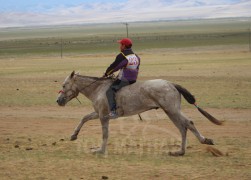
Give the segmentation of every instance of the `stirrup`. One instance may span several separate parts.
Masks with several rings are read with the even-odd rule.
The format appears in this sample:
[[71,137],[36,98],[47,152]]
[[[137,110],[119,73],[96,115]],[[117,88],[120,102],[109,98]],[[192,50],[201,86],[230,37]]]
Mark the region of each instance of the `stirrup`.
[[111,111],[107,116],[107,118],[111,119],[115,119],[119,117],[117,113],[115,112],[117,111]]

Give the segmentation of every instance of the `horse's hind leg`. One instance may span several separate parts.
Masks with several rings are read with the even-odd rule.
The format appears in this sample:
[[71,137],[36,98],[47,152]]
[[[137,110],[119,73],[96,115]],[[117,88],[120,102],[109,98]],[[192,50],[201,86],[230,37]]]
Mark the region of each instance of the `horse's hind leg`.
[[75,129],[73,135],[71,137],[71,141],[72,141],[76,140],[79,132],[84,124],[85,123],[90,120],[97,119],[99,117],[98,113],[94,112],[92,113],[91,113],[83,117],[78,125]]
[[195,127],[193,122],[189,120],[187,120],[187,127],[198,139],[202,144],[214,145],[214,143],[212,139],[205,138],[205,137],[201,135],[197,129]]
[[182,138],[181,148],[179,151],[175,152],[170,152],[169,154],[173,156],[180,156],[185,154],[186,142],[186,137],[187,129],[191,130],[191,131],[198,139],[202,144],[206,144],[213,145],[213,140],[206,138],[200,134],[198,130],[195,128],[194,123],[187,118],[180,112],[175,112],[177,113],[171,113],[173,114],[167,113],[167,114],[172,121],[179,130],[181,134]]
[[194,125],[193,121],[190,120],[181,113],[180,114],[180,118],[182,121],[183,122],[184,122],[185,127],[191,131],[203,145],[204,144],[214,145],[213,140],[206,138],[200,134],[200,133],[196,128]]
[[181,115],[178,112],[173,114],[166,113],[175,125],[179,130],[181,134],[182,139],[181,148],[179,151],[171,152],[169,152],[169,155],[174,156],[181,156],[185,154],[186,144],[187,128],[185,124],[185,122]]

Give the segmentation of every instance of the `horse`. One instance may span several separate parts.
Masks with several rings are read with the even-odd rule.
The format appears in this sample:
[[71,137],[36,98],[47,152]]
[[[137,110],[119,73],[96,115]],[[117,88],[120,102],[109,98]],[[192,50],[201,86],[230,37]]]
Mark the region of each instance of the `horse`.
[[[180,85],[161,79],[153,79],[155,80],[140,81],[128,86],[124,87],[116,93],[116,100],[118,108],[116,113],[121,117],[125,117],[141,113],[153,109],[161,108],[178,129],[181,135],[182,142],[179,151],[169,152],[169,155],[174,156],[181,156],[185,154],[186,146],[186,138],[188,129],[193,133],[202,144],[214,145],[213,140],[202,136],[196,128],[193,122],[183,115],[181,111],[181,95],[191,104],[193,104],[208,120],[217,125],[221,125],[223,122],[218,120],[198,106],[194,97],[189,91]],[[114,80],[111,78],[101,78],[85,76],[77,74],[76,75],[74,70],[69,76],[67,76],[58,95],[57,102],[59,106],[64,106],[71,100],[76,97],[81,93],[89,99],[93,103],[94,112],[91,113],[83,117],[71,136],[71,141],[76,140],[82,126],[88,121],[100,118],[103,136],[101,147],[95,150],[94,153],[100,153],[102,154],[106,152],[109,130],[109,111],[109,107],[106,95],[106,92]]]

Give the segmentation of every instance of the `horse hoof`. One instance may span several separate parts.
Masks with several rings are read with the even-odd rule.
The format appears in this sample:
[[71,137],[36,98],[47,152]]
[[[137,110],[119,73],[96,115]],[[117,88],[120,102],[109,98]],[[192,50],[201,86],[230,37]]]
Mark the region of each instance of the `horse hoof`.
[[105,153],[101,148],[97,148],[99,149],[92,150],[92,154],[104,154]]
[[213,145],[214,145],[214,141],[211,139],[205,138],[204,143],[204,144]]
[[78,138],[76,137],[78,136],[72,135],[70,139],[72,141],[76,140]]
[[181,151],[177,151],[175,152],[169,152],[168,155],[173,156],[182,156],[186,153]]

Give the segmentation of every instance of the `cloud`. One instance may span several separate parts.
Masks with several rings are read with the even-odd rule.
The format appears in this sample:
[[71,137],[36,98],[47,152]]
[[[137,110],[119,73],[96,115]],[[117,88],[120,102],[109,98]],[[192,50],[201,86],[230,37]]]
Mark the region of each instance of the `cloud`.
[[128,22],[137,21],[167,20],[174,19],[208,18],[238,17],[251,17],[251,0],[212,0],[208,1],[204,0],[168,0],[170,1],[162,0],[128,0],[118,3],[106,2],[84,3],[77,5],[68,7],[64,6],[55,7],[51,7],[43,11],[39,10],[39,12],[34,11],[26,12],[0,12],[0,27],[28,26],[43,25],[79,24],[92,23]]

